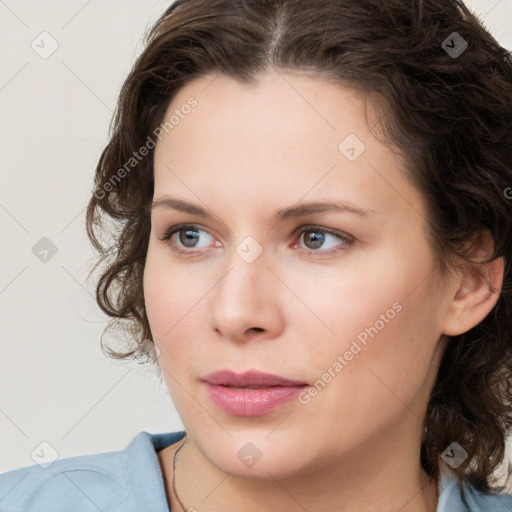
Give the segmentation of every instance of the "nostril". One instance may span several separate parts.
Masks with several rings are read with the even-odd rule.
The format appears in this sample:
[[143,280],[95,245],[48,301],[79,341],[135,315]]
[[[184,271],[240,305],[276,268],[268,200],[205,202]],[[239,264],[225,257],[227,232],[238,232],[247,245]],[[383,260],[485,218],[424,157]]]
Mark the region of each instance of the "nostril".
[[263,332],[264,330],[263,328],[253,327],[255,328],[252,328],[250,329],[258,332]]

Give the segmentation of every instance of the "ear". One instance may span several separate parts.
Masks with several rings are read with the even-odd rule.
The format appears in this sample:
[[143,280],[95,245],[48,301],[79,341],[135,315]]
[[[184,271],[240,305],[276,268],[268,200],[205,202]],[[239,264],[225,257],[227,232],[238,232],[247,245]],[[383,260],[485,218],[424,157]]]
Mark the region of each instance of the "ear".
[[491,235],[487,232],[481,232],[472,244],[472,262],[464,262],[457,270],[457,275],[451,288],[448,306],[443,324],[443,334],[450,336],[455,336],[466,332],[481,322],[495,306],[502,288],[505,263],[503,257],[497,258],[488,263],[482,262],[492,253],[493,243]]

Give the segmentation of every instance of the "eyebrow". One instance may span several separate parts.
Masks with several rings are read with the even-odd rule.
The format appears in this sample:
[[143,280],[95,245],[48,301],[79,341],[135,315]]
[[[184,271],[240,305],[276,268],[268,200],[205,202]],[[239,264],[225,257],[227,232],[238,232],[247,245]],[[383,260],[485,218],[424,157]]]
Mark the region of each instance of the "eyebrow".
[[[364,209],[347,202],[340,201],[328,202],[317,201],[317,202],[302,203],[302,204],[277,210],[272,217],[275,222],[283,221],[288,219],[310,215],[317,213],[331,212],[345,212],[354,214],[362,217],[366,217],[376,213],[374,210]],[[213,215],[209,213],[206,209],[188,202],[167,196],[162,196],[153,201],[151,207],[152,211],[158,208],[163,208],[172,209],[204,218],[209,219],[213,218]]]

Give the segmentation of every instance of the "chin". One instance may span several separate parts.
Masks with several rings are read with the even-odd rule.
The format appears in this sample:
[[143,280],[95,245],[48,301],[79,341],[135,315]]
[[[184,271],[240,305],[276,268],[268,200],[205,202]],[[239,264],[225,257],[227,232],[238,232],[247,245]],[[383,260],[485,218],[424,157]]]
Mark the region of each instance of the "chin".
[[[204,455],[212,464],[225,473],[229,473],[234,477],[269,481],[276,479],[286,479],[307,472],[305,454],[301,451],[300,455],[293,452],[293,447],[298,445],[294,443],[288,444],[277,436],[266,438],[270,430],[266,429],[264,434],[253,435],[247,432],[239,432],[232,437],[225,432],[221,440],[210,437],[203,437],[204,441],[196,443]],[[297,458],[289,456],[292,452]],[[291,441],[288,435],[287,439]]]

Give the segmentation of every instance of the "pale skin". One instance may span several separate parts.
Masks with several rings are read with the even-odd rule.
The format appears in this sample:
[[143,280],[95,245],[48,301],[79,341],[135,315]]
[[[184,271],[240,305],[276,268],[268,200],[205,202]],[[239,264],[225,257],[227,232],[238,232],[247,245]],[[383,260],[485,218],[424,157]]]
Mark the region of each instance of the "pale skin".
[[[182,87],[169,106],[166,119],[193,95],[199,105],[158,142],[155,151],[155,200],[168,196],[201,207],[211,216],[205,217],[161,206],[154,208],[144,278],[146,308],[162,372],[188,437],[178,457],[176,487],[186,509],[193,507],[200,512],[235,510],[254,511],[367,512],[434,512],[437,507],[437,485],[421,468],[419,454],[427,403],[448,338],[466,331],[484,319],[498,299],[504,263],[498,259],[480,273],[455,268],[443,282],[434,268],[433,254],[425,232],[425,205],[421,193],[403,176],[403,160],[371,135],[364,116],[365,99],[354,91],[306,74],[270,71],[259,75],[257,84],[242,84],[222,75],[204,77]],[[402,307],[306,406],[295,399],[264,415],[247,418],[226,414],[210,401],[201,378],[220,368],[241,372],[252,369],[315,383],[350,347],[353,340],[397,303]],[[344,211],[312,212],[275,221],[273,212],[309,202],[343,202],[367,214]],[[182,510],[171,488],[173,456],[181,441],[158,453],[171,510]],[[195,225],[197,246],[184,246],[177,233],[166,241],[160,240],[168,229],[179,224]],[[351,162],[337,148],[348,134],[355,134],[367,148]],[[250,235],[264,251],[251,264],[241,257],[236,248]],[[249,442],[257,446],[263,457],[249,469],[236,454]],[[319,247],[311,245],[306,235],[321,228],[333,230]],[[301,227],[314,225],[303,236],[296,230]],[[486,280],[497,289],[491,293]]]

